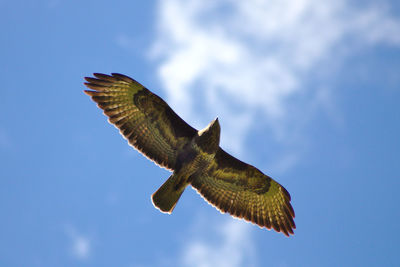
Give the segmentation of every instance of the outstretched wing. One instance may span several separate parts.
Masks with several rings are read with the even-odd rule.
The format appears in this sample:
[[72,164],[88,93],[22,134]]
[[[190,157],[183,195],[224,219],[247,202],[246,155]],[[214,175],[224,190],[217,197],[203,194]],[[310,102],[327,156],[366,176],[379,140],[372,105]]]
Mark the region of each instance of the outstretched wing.
[[94,91],[88,90],[84,91],[93,99],[109,118],[109,122],[115,125],[130,144],[141,152],[146,156],[161,166],[173,170],[176,164],[177,152],[198,132],[183,120],[159,97],[151,92],[135,80],[124,75],[113,73],[112,76],[95,73],[95,78],[86,77],[87,83],[84,84]]
[[215,160],[210,169],[205,174],[193,177],[191,181],[192,186],[211,204],[222,212],[227,212],[236,217],[250,221],[258,225],[269,229],[273,228],[278,232],[282,232],[286,235],[293,234],[293,230],[296,227],[293,219],[295,216],[294,211],[290,203],[291,198],[287,190],[271,178],[260,171],[256,168],[235,158],[220,148],[215,157]]

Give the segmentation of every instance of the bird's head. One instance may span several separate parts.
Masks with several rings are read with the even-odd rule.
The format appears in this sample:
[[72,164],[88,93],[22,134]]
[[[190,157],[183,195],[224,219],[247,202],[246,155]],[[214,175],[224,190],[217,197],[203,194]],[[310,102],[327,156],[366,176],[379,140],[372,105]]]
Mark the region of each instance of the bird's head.
[[200,148],[206,152],[211,154],[216,152],[217,151],[219,147],[220,135],[221,128],[217,117],[216,119],[211,122],[208,126],[198,132],[197,143],[200,147]]

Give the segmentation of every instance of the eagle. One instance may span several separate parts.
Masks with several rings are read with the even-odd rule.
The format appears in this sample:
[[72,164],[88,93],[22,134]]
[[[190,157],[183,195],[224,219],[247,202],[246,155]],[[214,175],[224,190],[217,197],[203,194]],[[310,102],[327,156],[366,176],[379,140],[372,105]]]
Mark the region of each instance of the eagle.
[[83,91],[104,111],[110,123],[118,128],[123,137],[136,149],[158,165],[172,171],[171,175],[152,196],[152,202],[156,208],[165,213],[171,213],[185,189],[189,184],[209,203],[223,213],[227,212],[235,217],[244,219],[264,228],[271,229],[289,236],[296,227],[294,220],[295,214],[291,204],[291,196],[285,188],[255,167],[243,162],[229,154],[220,147],[220,126],[218,118],[212,121],[208,126],[201,130],[197,130],[189,125],[173,111],[165,101],[135,80],[122,74],[114,73],[110,75],[94,73],[92,77],[85,77],[85,84],[90,90]]

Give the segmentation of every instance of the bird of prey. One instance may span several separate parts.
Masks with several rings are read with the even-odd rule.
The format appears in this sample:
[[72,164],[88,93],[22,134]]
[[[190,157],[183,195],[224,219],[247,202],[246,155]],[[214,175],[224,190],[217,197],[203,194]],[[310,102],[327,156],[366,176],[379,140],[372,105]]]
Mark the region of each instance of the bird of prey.
[[293,219],[295,214],[290,202],[291,198],[287,190],[274,180],[253,166],[245,163],[227,153],[219,146],[220,140],[220,125],[218,119],[213,120],[207,127],[199,131],[190,126],[182,119],[158,96],[133,79],[124,75],[115,73],[109,75],[94,73],[94,78],[86,77],[86,86],[91,89],[84,92],[91,97],[109,118],[109,122],[117,127],[124,138],[135,148],[158,165],[172,171],[172,175],[168,179],[152,196],[152,201],[155,207],[166,213],[171,213],[185,188],[190,184],[207,201],[223,213],[228,212],[233,216],[247,220],[267,229],[273,229],[286,235],[294,234],[295,224]]

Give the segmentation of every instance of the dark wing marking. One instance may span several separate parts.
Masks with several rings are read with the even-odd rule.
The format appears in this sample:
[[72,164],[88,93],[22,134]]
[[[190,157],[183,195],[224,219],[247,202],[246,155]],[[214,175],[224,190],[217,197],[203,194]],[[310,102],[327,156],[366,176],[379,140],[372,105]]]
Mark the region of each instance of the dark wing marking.
[[236,217],[250,221],[258,225],[269,229],[273,228],[278,232],[283,232],[285,235],[294,234],[293,229],[296,228],[293,218],[295,217],[294,211],[290,203],[291,198],[287,190],[271,178],[260,171],[256,168],[237,159],[220,148],[216,155],[215,160],[210,169],[206,172],[192,178],[191,183],[194,188],[210,203],[222,212],[227,212]]
[[146,156],[161,166],[170,169],[174,169],[176,164],[177,152],[198,132],[182,119],[159,97],[151,92],[135,80],[124,75],[113,73],[112,76],[95,73],[95,78],[86,77],[87,83],[84,84],[93,91],[88,90],[84,91],[93,99],[109,118],[109,122],[115,125],[130,144],[141,152]]

